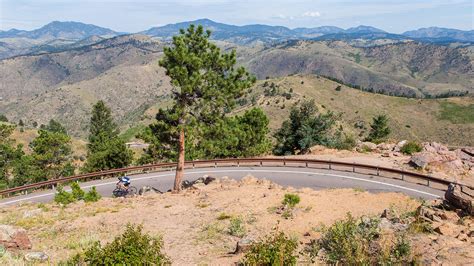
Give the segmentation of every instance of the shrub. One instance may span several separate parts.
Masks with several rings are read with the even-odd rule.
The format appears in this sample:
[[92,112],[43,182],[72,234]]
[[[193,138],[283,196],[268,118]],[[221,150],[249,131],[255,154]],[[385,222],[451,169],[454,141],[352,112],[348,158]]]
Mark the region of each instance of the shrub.
[[128,224],[123,234],[115,238],[112,242],[102,246],[98,240],[82,254],[79,254],[70,259],[66,264],[69,265],[81,265],[85,264],[90,265],[165,265],[170,264],[170,260],[161,250],[163,247],[163,242],[161,237],[153,237],[147,234],[142,234],[142,226],[136,226]]
[[230,235],[235,236],[241,237],[245,235],[245,228],[243,225],[243,221],[241,217],[235,217],[230,220],[229,229],[228,227],[229,233]]
[[217,220],[223,220],[230,219],[232,216],[226,213],[222,212],[222,214],[221,212],[217,218]]
[[337,91],[341,91],[342,87],[339,85],[334,89]]
[[58,185],[57,190],[55,195],[54,200],[56,203],[66,205],[75,201],[76,201],[76,199],[73,195],[72,193],[66,192],[62,186]]
[[97,202],[101,197],[101,196],[97,191],[95,186],[94,186],[85,194],[83,198],[85,202]]
[[295,194],[294,194],[289,193],[284,195],[284,198],[282,202],[283,205],[288,206],[292,208],[296,206],[300,201],[300,199],[299,195]]
[[402,153],[406,154],[411,155],[422,150],[422,146],[419,143],[411,141],[406,143],[405,143],[400,150]]
[[275,232],[268,236],[264,239],[251,245],[249,249],[245,254],[242,263],[245,265],[296,265],[297,256],[296,251],[298,244],[296,240],[288,237],[282,232]]
[[78,182],[73,182],[71,186],[72,191],[71,193],[74,198],[74,199],[79,200],[83,199],[85,194],[85,193],[80,187]]
[[404,234],[397,236],[396,241],[385,241],[380,233],[379,224],[380,221],[376,218],[368,219],[367,218],[356,220],[349,213],[345,220],[338,221],[328,228],[324,229],[322,238],[312,243],[307,251],[312,259],[316,257],[320,249],[324,249],[325,253],[324,259],[328,264],[359,265],[373,265],[377,264],[388,265],[396,263],[406,264],[412,262],[410,257],[411,251],[411,247]]
[[379,115],[375,117],[373,117],[373,120],[371,126],[370,124],[371,129],[368,136],[367,135],[366,141],[368,141],[373,142],[377,144],[383,142],[388,136],[391,132],[391,130],[388,125],[389,120],[387,116],[385,115]]

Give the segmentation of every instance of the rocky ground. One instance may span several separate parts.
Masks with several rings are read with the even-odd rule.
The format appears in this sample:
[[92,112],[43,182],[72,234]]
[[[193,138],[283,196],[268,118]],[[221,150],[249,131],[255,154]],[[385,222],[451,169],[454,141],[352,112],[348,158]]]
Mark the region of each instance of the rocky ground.
[[[151,193],[132,198],[105,198],[95,203],[76,202],[65,207],[54,204],[31,204],[0,209],[0,242],[6,249],[2,249],[0,263],[11,265],[23,265],[26,261],[45,259],[44,264],[55,264],[86,248],[94,241],[108,242],[121,233],[126,223],[143,224],[145,231],[155,235],[163,235],[165,250],[175,265],[231,265],[241,260],[242,254],[234,254],[238,242],[244,243],[258,239],[276,228],[298,239],[301,248],[320,236],[319,228],[330,225],[350,213],[355,217],[381,217],[380,227],[385,230],[395,230],[409,231],[414,251],[423,263],[434,263],[463,264],[473,261],[474,220],[461,211],[439,202],[429,206],[399,193],[382,193],[376,194],[354,189],[341,189],[321,190],[285,188],[266,180],[259,180],[249,176],[240,181],[223,178],[207,184],[199,183],[192,185],[180,194],[159,194]],[[288,218],[279,210],[285,193],[296,193],[302,199]],[[242,233],[236,236],[230,233],[230,219],[238,217],[242,222]],[[423,233],[419,230],[409,230],[411,224],[422,219],[427,223],[428,233]],[[308,260],[301,255],[300,262]]]
[[422,151],[411,155],[404,154],[399,150],[407,141],[401,141],[397,143],[386,143],[376,144],[368,142],[359,142],[353,151],[329,149],[323,146],[314,146],[309,154],[292,156],[297,158],[320,159],[375,165],[418,172],[469,185],[474,186],[474,149],[468,147],[451,150],[448,147],[436,142],[431,142],[421,143]]

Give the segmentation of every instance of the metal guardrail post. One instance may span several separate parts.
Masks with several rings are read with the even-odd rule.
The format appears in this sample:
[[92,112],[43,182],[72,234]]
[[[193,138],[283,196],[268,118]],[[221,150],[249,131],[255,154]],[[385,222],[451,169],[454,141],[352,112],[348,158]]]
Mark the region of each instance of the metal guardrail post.
[[329,168],[329,170],[332,170],[331,159],[328,164]]
[[404,181],[404,174],[402,172],[401,176],[401,180]]
[[217,168],[217,162],[215,162],[214,168]]
[[377,165],[377,176],[381,175],[380,174],[379,167]]
[[308,162],[305,163],[306,168],[308,168]]
[[430,187],[430,181],[431,180],[427,179],[427,186]]
[[263,161],[260,161],[260,167],[264,166],[263,165]]
[[356,173],[355,172],[355,165],[353,165],[352,168],[352,172]]
[[240,167],[240,160],[237,160],[237,167]]

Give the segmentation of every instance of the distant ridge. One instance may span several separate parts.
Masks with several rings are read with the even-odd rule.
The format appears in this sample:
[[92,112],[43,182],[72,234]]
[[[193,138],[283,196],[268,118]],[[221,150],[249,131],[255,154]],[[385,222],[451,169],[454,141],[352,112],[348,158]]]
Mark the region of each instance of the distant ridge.
[[78,40],[93,36],[108,36],[110,37],[118,35],[119,33],[107,28],[100,27],[92,24],[87,24],[79,22],[67,21],[68,22],[53,21],[38,29],[30,31],[26,31],[22,30],[12,29],[8,31],[0,32],[0,38],[5,38],[20,37],[34,39],[56,39],[60,38]]

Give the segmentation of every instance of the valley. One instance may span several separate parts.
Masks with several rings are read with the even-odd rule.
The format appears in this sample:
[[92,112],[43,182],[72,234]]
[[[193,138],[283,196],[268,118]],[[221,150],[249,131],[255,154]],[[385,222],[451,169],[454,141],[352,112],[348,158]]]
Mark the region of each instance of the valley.
[[[271,128],[277,129],[293,104],[304,99],[315,99],[319,107],[342,114],[347,130],[357,136],[365,131],[371,117],[382,112],[392,118],[393,138],[423,141],[433,140],[455,146],[462,145],[473,145],[473,119],[459,119],[449,110],[461,109],[460,115],[472,113],[473,96],[441,99],[425,99],[427,95],[434,95],[451,91],[467,91],[472,93],[473,75],[473,53],[467,48],[452,48],[412,43],[380,46],[368,48],[354,47],[342,41],[304,41],[273,46],[242,46],[218,40],[217,44],[225,51],[237,50],[239,64],[245,66],[260,79],[240,109],[243,110],[254,105],[262,107],[269,116],[280,118],[271,120]],[[5,114],[12,123],[23,120],[28,128],[47,123],[51,119],[56,119],[66,126],[70,133],[77,138],[86,137],[91,105],[103,99],[111,108],[122,131],[152,122],[158,107],[166,105],[170,98],[171,87],[163,69],[157,64],[166,43],[143,35],[125,35],[99,41],[93,44],[58,52],[14,57],[0,61],[0,114]],[[292,99],[287,100],[285,96],[263,96],[264,82],[278,84],[281,88],[280,94],[293,89]],[[421,98],[392,97],[379,93],[402,95]],[[350,88],[350,84],[365,84],[359,89]],[[365,86],[381,93],[363,92]],[[415,74],[411,72],[414,68],[418,69]],[[252,97],[258,100],[252,103]]]

